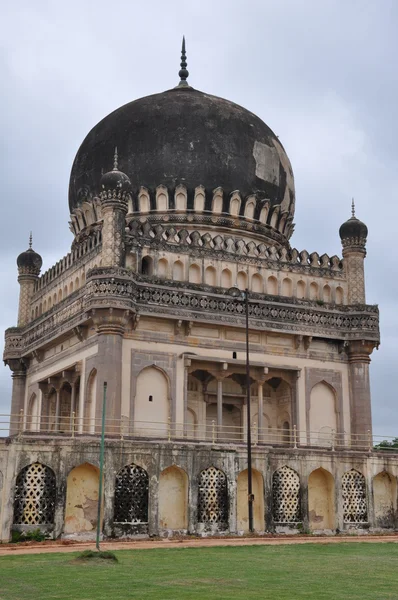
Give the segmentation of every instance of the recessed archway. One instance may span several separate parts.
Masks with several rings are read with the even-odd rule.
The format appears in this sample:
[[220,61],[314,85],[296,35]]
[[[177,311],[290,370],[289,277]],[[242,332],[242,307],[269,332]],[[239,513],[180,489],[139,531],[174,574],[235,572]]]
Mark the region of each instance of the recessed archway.
[[188,526],[188,514],[187,510],[188,500],[188,477],[184,470],[174,465],[167,468],[160,474],[159,485],[159,524],[161,529],[172,530],[186,530]]
[[383,471],[374,477],[373,482],[374,513],[375,517],[375,523],[376,527],[385,528],[394,528],[396,522],[397,500],[397,478],[385,471]]
[[[255,469],[252,469],[252,490],[254,495],[253,512],[253,524],[255,532],[261,532],[265,530],[264,517],[264,490],[263,477],[261,473]],[[246,532],[249,530],[248,515],[248,472],[247,469],[239,473],[237,481],[237,530]]]
[[308,491],[309,521],[311,530],[331,530],[335,528],[335,509],[334,492],[335,486],[333,476],[327,471],[322,468],[318,468],[311,473],[308,480]]
[[64,534],[82,534],[95,531],[97,526],[98,510],[99,472],[98,468],[89,463],[84,463],[72,469],[69,474],[67,480],[67,486],[65,516]]

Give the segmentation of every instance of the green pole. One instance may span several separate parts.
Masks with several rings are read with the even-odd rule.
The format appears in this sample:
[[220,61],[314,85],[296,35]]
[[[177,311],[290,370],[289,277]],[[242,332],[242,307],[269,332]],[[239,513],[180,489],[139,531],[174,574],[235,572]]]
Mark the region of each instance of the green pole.
[[102,419],[102,429],[101,433],[100,454],[100,462],[99,485],[98,507],[97,520],[96,545],[97,551],[100,551],[100,541],[101,519],[101,510],[102,490],[103,476],[104,456],[105,434],[105,424],[106,402],[107,382],[104,382],[103,389],[103,396]]

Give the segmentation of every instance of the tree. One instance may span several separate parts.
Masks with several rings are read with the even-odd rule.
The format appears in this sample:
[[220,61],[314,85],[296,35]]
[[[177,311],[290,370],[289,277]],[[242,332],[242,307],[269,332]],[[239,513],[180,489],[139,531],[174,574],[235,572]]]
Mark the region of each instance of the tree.
[[386,450],[398,448],[398,436],[390,441],[384,440],[378,444],[374,446],[375,451],[376,450]]

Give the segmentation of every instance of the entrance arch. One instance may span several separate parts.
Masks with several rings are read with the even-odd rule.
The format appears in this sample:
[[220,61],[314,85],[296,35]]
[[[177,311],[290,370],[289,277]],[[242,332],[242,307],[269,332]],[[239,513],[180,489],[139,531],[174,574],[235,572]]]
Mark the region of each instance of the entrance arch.
[[375,517],[375,523],[376,527],[385,528],[394,528],[396,520],[397,502],[397,478],[384,471],[374,477],[373,482],[374,511]]

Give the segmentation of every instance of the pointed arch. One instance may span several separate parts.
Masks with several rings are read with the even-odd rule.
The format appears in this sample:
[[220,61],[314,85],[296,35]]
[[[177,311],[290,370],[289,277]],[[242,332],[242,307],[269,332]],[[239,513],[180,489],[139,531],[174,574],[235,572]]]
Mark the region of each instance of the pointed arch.
[[216,286],[216,282],[217,276],[216,269],[212,266],[207,266],[205,270],[205,284],[212,286]]
[[224,472],[214,467],[210,467],[201,471],[199,478],[198,507],[198,523],[202,524],[205,530],[226,530],[228,527],[228,498],[227,479]]
[[165,438],[168,434],[170,411],[170,383],[167,374],[160,368],[155,365],[151,365],[146,367],[139,372],[136,381],[136,393],[134,401],[134,431],[136,435],[147,437],[158,437]]
[[83,431],[87,433],[94,433],[95,429],[96,400],[97,392],[97,369],[93,368],[90,373],[87,382],[86,400],[84,408],[83,424]]
[[87,462],[73,468],[69,473],[67,479],[64,533],[69,534],[80,534],[93,531],[97,528],[98,508],[99,474],[99,468]]
[[168,262],[166,258],[160,258],[158,262],[158,275],[160,278],[167,279],[168,277]]
[[297,472],[287,466],[284,466],[273,473],[272,482],[273,514],[274,523],[279,524],[290,524],[299,523],[301,519],[300,490],[300,479]]
[[263,279],[261,275],[257,273],[255,273],[252,277],[251,288],[253,292],[258,293],[263,293]]
[[201,283],[201,270],[198,264],[191,264],[189,267],[189,271],[188,276],[189,282],[199,284]]
[[343,474],[342,481],[343,515],[344,524],[362,524],[368,522],[368,514],[366,488],[366,483],[364,475],[355,469],[351,469]]
[[334,498],[335,492],[335,484],[334,479],[330,472],[322,468],[318,468],[310,473],[308,481],[308,493],[309,521],[311,530],[331,530],[335,529],[335,502]]
[[141,524],[148,525],[149,486],[149,479],[147,471],[143,468],[133,463],[122,468],[117,474],[115,482],[114,511],[114,521],[118,523]]
[[161,529],[170,530],[186,530],[188,526],[188,476],[186,472],[175,465],[172,465],[161,472],[159,480],[159,524]]
[[300,279],[297,283],[297,298],[300,299],[305,299],[306,297],[306,285],[305,281],[301,280]]
[[224,288],[228,289],[232,287],[232,274],[230,270],[231,269],[226,268],[222,270],[221,277],[221,286]]
[[375,524],[376,527],[393,529],[396,525],[397,511],[397,478],[384,470],[376,475],[373,480],[373,493]]
[[288,297],[292,296],[292,292],[293,288],[292,280],[289,278],[284,278],[282,282],[282,295]]
[[184,279],[184,267],[183,263],[179,260],[178,260],[174,262],[172,272],[173,277],[173,281],[183,281]]
[[267,294],[272,295],[277,295],[278,293],[278,284],[277,280],[274,276],[270,276],[267,280]]
[[237,285],[238,289],[243,290],[245,290],[247,288],[248,284],[248,278],[247,273],[243,271],[239,271],[237,275]]
[[56,488],[56,480],[54,472],[51,468],[41,463],[37,462],[28,465],[19,472],[16,478],[14,501],[14,514],[13,523],[20,525],[53,525],[55,514]]
[[[265,528],[264,515],[264,484],[262,475],[257,469],[252,469],[252,488],[255,500],[253,504],[253,518],[254,530],[257,532],[263,532]],[[240,472],[237,479],[237,531],[249,532],[248,521],[248,473],[247,469]]]

